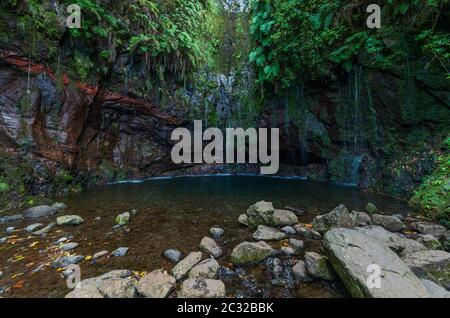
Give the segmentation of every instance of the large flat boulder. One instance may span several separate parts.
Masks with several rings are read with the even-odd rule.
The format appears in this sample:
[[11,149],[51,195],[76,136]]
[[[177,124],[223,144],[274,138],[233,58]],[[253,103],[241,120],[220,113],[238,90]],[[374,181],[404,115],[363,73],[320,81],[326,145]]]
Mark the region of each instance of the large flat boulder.
[[[329,231],[325,234],[323,242],[323,249],[334,269],[338,274],[345,285],[348,291],[353,297],[372,298],[429,298],[430,296],[426,289],[420,281],[403,261],[390,248],[376,240],[360,232],[351,229],[337,228]],[[375,264],[381,268],[380,283],[379,288],[371,288],[369,283],[373,274],[369,266]]]

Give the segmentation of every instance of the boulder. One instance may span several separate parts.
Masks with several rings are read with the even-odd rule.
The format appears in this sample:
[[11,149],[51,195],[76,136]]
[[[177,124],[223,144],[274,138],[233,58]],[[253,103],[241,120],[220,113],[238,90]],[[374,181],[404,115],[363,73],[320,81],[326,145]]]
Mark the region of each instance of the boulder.
[[15,227],[7,227],[5,231],[7,234],[11,234],[15,229]]
[[447,230],[444,226],[432,223],[422,222],[415,222],[411,224],[412,229],[422,234],[429,235],[431,235],[437,238],[438,238],[443,235],[444,235]]
[[271,202],[260,201],[253,205],[248,208],[246,212],[248,226],[255,229],[258,225],[273,225],[273,215],[275,210]]
[[200,278],[190,278],[183,282],[180,292],[178,296],[181,298],[226,298],[225,286],[223,282],[219,280],[206,279]]
[[432,298],[450,298],[450,292],[445,289],[434,282],[430,280],[426,279],[422,279],[421,281],[424,286],[425,287]]
[[371,214],[373,214],[377,213],[378,210],[376,206],[372,203],[368,203],[366,207],[366,211]]
[[179,262],[181,258],[182,255],[180,251],[172,249],[168,249],[163,253],[164,257],[165,257],[169,260],[175,263]]
[[238,222],[243,225],[249,227],[249,225],[248,218],[246,214],[241,214],[238,219]]
[[372,224],[372,220],[369,214],[365,213],[366,212],[361,212],[353,211],[352,213],[357,216],[356,217],[358,222],[359,227],[360,226],[364,226]]
[[273,241],[281,240],[286,238],[286,234],[274,228],[269,227],[264,225],[259,225],[256,232],[253,235],[254,240]]
[[316,278],[325,280],[329,281],[333,281],[335,278],[335,274],[328,261],[327,257],[318,254],[313,252],[306,252],[305,255],[305,265],[307,270],[310,275]]
[[442,250],[444,249],[439,240],[437,239],[431,235],[424,235],[417,240],[424,245],[429,249],[434,250]]
[[298,223],[298,217],[292,212],[287,210],[283,210],[275,209],[273,215],[273,225],[278,226],[287,226],[294,225]]
[[391,249],[398,254],[403,255],[414,252],[418,251],[427,250],[427,248],[421,243],[411,239],[406,238],[402,235],[398,233],[393,233],[388,231],[382,227],[378,226],[367,226],[369,227],[359,228],[355,229],[355,230],[368,236],[387,246]]
[[224,234],[224,230],[220,228],[214,227],[210,229],[210,233],[212,237],[217,238],[215,239],[222,237]]
[[298,235],[299,235],[304,238],[316,240],[320,240],[322,239],[322,235],[318,232],[309,228],[304,224],[298,224],[294,226],[294,227]]
[[188,276],[190,278],[200,278],[213,279],[217,278],[217,276],[219,272],[220,266],[218,262],[214,259],[210,258],[202,261],[191,269]]
[[168,297],[176,285],[176,279],[165,271],[161,269],[153,271],[142,278],[137,284],[137,290],[139,294],[145,297],[150,298],[164,298]]
[[137,292],[132,280],[129,278],[112,278],[110,279],[105,279],[100,282],[98,289],[101,294],[106,298],[132,298],[136,297]]
[[77,215],[64,215],[66,216],[61,216],[57,218],[57,225],[61,226],[68,225],[78,225],[84,223],[84,219]]
[[[369,297],[378,298],[426,298],[430,296],[427,291],[420,281],[402,260],[390,249],[384,244],[358,231],[350,229],[339,228],[331,230],[324,235],[323,245],[323,249],[333,267],[340,277],[351,296],[361,298]],[[369,281],[374,273],[371,269],[374,263],[381,268],[380,284],[379,288],[370,288]]]
[[204,237],[201,241],[199,247],[202,251],[214,257],[215,258],[219,258],[222,256],[223,252],[220,246],[212,239],[208,237]]
[[27,219],[32,219],[51,216],[66,208],[66,206],[62,203],[56,203],[51,206],[45,205],[33,207],[26,210],[23,214],[24,218]]
[[312,276],[309,275],[304,261],[298,261],[292,268],[292,273],[299,281],[304,282],[310,282],[314,280]]
[[103,295],[99,292],[97,288],[91,285],[86,285],[88,286],[74,288],[74,290],[66,295],[65,298],[73,298],[77,299],[90,298],[103,298]]
[[374,214],[372,219],[374,224],[379,225],[383,227],[387,230],[391,232],[399,232],[405,229],[405,224],[399,219],[397,217],[384,215],[376,214]]
[[322,234],[326,233],[330,229],[338,227],[345,228],[353,228],[357,226],[359,222],[358,221],[356,215],[349,213],[346,207],[341,204],[329,213],[322,215],[316,216],[313,221],[312,224],[314,230]]
[[425,251],[421,251],[405,255],[403,259],[407,266],[420,278],[427,278],[432,280],[438,282],[446,288],[450,290],[450,253],[444,251],[438,250],[429,250]]
[[175,278],[177,281],[185,277],[191,269],[201,261],[202,257],[202,252],[192,252],[189,254],[182,260],[174,266],[172,270],[172,274]]
[[251,265],[259,263],[274,253],[274,249],[270,245],[263,241],[258,242],[244,242],[240,244],[234,248],[231,254],[231,262],[235,265]]

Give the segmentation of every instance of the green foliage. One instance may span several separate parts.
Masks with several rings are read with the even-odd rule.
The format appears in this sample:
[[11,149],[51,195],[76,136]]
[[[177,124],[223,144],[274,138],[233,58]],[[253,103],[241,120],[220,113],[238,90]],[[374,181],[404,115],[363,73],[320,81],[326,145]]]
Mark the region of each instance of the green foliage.
[[450,39],[445,20],[448,9],[449,0],[411,1],[388,1],[382,5],[382,28],[377,30],[368,29],[366,25],[368,14],[365,9],[373,1],[313,0],[252,0],[251,5],[252,12],[251,31],[256,45],[249,57],[258,70],[258,79],[260,83],[275,84],[281,83],[285,88],[297,80],[314,79],[337,76],[342,71],[349,72],[362,53],[367,56],[368,66],[386,69],[404,61],[406,56],[413,54],[428,58],[430,62],[438,63],[448,75]]
[[450,135],[443,144],[443,153],[438,158],[437,163],[437,167],[433,173],[429,176],[426,179],[416,192],[410,201],[411,204],[420,208],[430,217],[437,220],[446,226],[450,226]]

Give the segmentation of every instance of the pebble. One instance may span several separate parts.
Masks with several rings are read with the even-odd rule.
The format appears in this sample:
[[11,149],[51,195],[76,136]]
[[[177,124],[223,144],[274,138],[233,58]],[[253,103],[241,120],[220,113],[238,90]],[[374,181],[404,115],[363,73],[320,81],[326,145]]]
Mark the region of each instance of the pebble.
[[166,250],[163,255],[169,260],[175,263],[178,263],[180,260],[182,255],[180,251],[173,249],[168,249],[170,250]]
[[92,257],[93,261],[94,260],[98,259],[108,254],[109,252],[105,250],[106,251],[101,251],[97,253],[95,253]]
[[9,227],[6,229],[6,233],[8,234],[12,233],[15,229],[15,227]]
[[223,236],[224,232],[224,230],[220,228],[214,227],[210,229],[210,234],[215,238],[219,238]]
[[80,245],[77,243],[65,243],[67,244],[63,244],[60,248],[60,250],[65,251],[73,250],[74,249]]
[[126,255],[129,249],[128,247],[119,247],[119,248],[115,250],[112,254],[117,257],[122,257]]
[[25,228],[26,232],[30,233],[34,231],[38,228],[44,225],[40,223],[36,223],[31,225],[30,224],[27,228],[26,226],[26,230]]

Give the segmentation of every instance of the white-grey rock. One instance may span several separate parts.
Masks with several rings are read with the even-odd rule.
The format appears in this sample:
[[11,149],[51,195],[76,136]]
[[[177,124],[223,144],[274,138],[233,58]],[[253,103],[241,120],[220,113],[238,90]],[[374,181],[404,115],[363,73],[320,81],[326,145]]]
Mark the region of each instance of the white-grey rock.
[[163,255],[169,260],[175,263],[179,262],[181,258],[182,255],[180,251],[173,249],[169,249],[165,251]]
[[372,224],[372,220],[369,214],[368,214],[364,212],[353,211],[352,213],[356,216],[359,226],[363,226]]
[[161,269],[153,271],[142,278],[137,284],[137,289],[140,294],[145,297],[150,298],[164,298],[168,297],[175,287],[176,283],[176,279],[165,271]]
[[318,232],[307,227],[306,226],[305,224],[298,224],[294,226],[294,227],[298,235],[304,238],[315,240],[320,240],[322,239],[322,235]]
[[349,213],[346,207],[342,204],[327,214],[321,215],[315,217],[312,223],[313,229],[321,234],[325,233],[330,229],[339,227],[342,228],[352,228],[356,227],[359,223],[355,214]]
[[278,226],[289,226],[294,225],[298,223],[298,217],[293,212],[286,210],[275,209],[273,215],[273,225]]
[[416,231],[422,234],[429,235],[431,235],[437,238],[438,238],[443,235],[447,230],[444,226],[432,223],[424,222],[415,222],[411,224],[411,227]]
[[133,282],[130,278],[113,278],[109,279],[102,280],[99,284],[98,289],[102,295],[106,298],[132,298],[136,297],[137,292]]
[[52,222],[52,223],[49,224],[44,228],[40,230],[33,232],[32,231],[32,235],[42,235],[47,233],[51,231],[56,225],[56,224]]
[[331,281],[335,280],[335,274],[327,258],[327,257],[318,254],[313,252],[306,252],[305,255],[305,265],[308,272],[311,276],[324,280]]
[[57,225],[61,226],[66,225],[78,225],[84,223],[84,221],[80,216],[76,215],[65,215],[57,218]]
[[271,202],[260,201],[253,205],[248,208],[246,212],[248,225],[252,228],[256,228],[259,225],[273,225],[273,215],[275,210]]
[[43,225],[42,223],[35,223],[30,225],[25,228],[26,232],[30,233],[33,232],[40,227],[44,226]]
[[275,252],[273,248],[270,245],[263,241],[258,242],[244,242],[240,244],[234,248],[231,254],[231,262],[235,265],[251,265],[256,264],[264,260]]
[[286,234],[290,235],[294,235],[296,234],[296,230],[291,226],[286,226],[284,227],[280,230]]
[[215,279],[217,278],[220,267],[219,263],[214,259],[210,258],[202,261],[191,269],[188,276],[190,278],[198,278]]
[[405,229],[405,224],[399,219],[397,217],[391,216],[386,215],[374,214],[372,218],[374,224],[379,225],[383,227],[387,230],[391,232],[399,232]]
[[177,281],[185,277],[191,269],[201,261],[202,257],[202,252],[192,252],[189,254],[182,260],[174,266],[172,270],[172,274],[175,278]]
[[55,268],[65,268],[69,266],[69,265],[76,264],[84,260],[84,256],[78,255],[71,255],[69,256],[64,256],[59,258],[52,262],[52,267]]
[[210,229],[210,234],[215,238],[219,238],[223,236],[224,234],[224,230],[220,228],[214,227]]
[[60,250],[65,251],[73,250],[74,249],[78,247],[80,245],[77,243],[68,243],[64,244],[60,246]]
[[430,280],[426,279],[422,279],[421,281],[422,283],[425,287],[432,298],[450,298],[450,292],[445,289],[434,282]]
[[256,232],[252,235],[255,240],[274,241],[281,240],[286,238],[286,234],[274,228],[269,227],[264,225],[259,225]]
[[15,229],[15,227],[7,227],[5,232],[8,234],[11,234]]
[[65,298],[73,298],[78,299],[89,298],[87,299],[94,298],[104,298],[102,294],[98,291],[98,289],[91,285],[87,285],[80,288],[76,288],[71,292],[66,295]]
[[120,247],[118,248],[114,251],[113,251],[112,255],[117,257],[121,257],[125,256],[128,252],[129,248],[127,247]]
[[292,272],[293,274],[299,281],[304,282],[310,282],[314,280],[313,277],[308,274],[305,263],[304,261],[298,261],[292,268]]
[[46,205],[40,206],[38,206],[30,208],[23,213],[24,218],[27,219],[32,219],[50,216],[53,215],[66,208],[65,204],[61,203],[56,203],[51,206]]
[[[328,231],[324,237],[322,248],[346,287],[348,292],[354,297],[363,298],[367,297],[376,298],[413,298],[430,297],[427,291],[420,281],[406,265],[389,247],[375,239],[355,230],[339,228]],[[368,270],[373,263],[379,265],[382,271],[380,288],[369,288],[368,281],[373,272]]]
[[248,219],[247,215],[245,214],[241,214],[238,219],[238,222],[243,225],[248,227],[249,226]]
[[221,247],[212,239],[208,237],[204,237],[201,241],[199,247],[203,252],[212,256],[215,258],[219,258],[222,256],[223,252]]
[[179,296],[181,298],[226,298],[225,286],[223,282],[219,280],[206,279],[198,278],[191,278],[183,282]]

